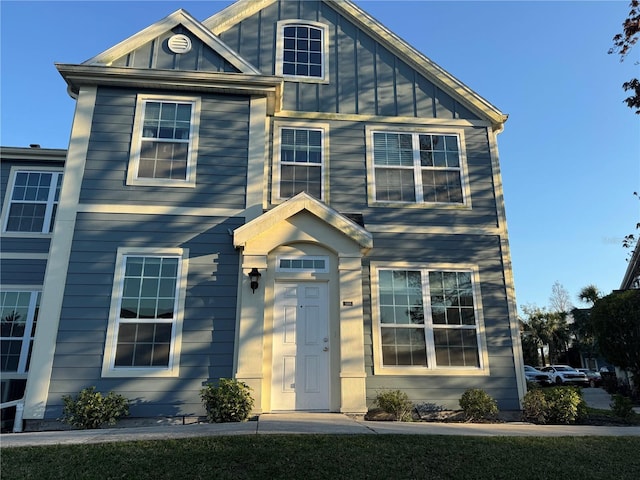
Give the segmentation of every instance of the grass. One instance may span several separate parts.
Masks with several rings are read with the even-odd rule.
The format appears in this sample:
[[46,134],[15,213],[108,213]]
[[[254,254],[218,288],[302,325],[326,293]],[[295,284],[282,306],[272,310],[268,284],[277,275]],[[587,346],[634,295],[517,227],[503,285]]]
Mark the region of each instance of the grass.
[[640,437],[479,437],[391,435],[253,435],[249,436],[221,436],[191,439],[11,448],[2,448],[0,461],[3,480],[48,479],[155,479],[315,479],[517,479],[571,478],[590,479],[613,478],[623,480],[640,478]]

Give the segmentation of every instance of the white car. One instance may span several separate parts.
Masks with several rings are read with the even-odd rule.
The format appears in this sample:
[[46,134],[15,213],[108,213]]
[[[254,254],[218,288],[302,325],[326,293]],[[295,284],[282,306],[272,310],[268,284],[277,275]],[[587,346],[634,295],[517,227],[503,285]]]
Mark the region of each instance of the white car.
[[551,365],[543,368],[541,370],[551,375],[552,380],[556,385],[570,384],[584,386],[589,386],[589,381],[586,375],[567,365]]
[[539,370],[529,365],[525,365],[524,370],[525,376],[527,381],[532,382],[538,383],[540,385],[551,385],[553,382],[552,377],[547,373]]

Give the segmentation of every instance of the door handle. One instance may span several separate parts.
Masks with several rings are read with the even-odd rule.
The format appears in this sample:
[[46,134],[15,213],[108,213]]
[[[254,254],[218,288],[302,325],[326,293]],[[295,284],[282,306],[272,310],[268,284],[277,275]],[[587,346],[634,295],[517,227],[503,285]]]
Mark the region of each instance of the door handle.
[[324,352],[327,352],[329,349],[328,345],[327,347],[326,345],[323,349]]

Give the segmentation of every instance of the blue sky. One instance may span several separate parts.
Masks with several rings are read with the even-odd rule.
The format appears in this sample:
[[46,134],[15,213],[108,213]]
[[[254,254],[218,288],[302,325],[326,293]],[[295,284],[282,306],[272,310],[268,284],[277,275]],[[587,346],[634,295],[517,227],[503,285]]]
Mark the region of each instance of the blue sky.
[[[607,293],[619,287],[625,270],[627,253],[620,244],[640,219],[640,202],[632,194],[640,189],[640,118],[623,104],[622,82],[639,75],[640,44],[623,63],[607,52],[628,11],[628,1],[494,1],[419,1],[357,0],[364,10],[509,116],[504,132],[498,138],[518,305],[547,306],[553,282],[563,284],[578,307],[577,292],[591,282]],[[74,106],[53,63],[81,63],[182,7],[201,21],[233,2],[229,1],[0,1],[1,30],[0,98],[1,110],[0,145],[25,146],[35,142],[46,148],[67,148]]]

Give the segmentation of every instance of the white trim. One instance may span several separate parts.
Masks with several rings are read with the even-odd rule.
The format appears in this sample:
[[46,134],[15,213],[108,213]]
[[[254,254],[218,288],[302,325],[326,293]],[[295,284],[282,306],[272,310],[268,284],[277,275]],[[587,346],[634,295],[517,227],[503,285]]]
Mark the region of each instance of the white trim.
[[[286,81],[310,83],[329,83],[329,29],[328,25],[318,22],[301,19],[282,20],[277,22],[276,29],[275,74],[283,77]],[[313,76],[292,75],[283,73],[284,41],[284,28],[291,26],[303,26],[315,28],[321,31],[322,51],[322,57],[321,62],[322,73],[319,77]]]
[[[48,260],[50,254],[46,253],[42,253],[20,252],[2,252],[1,257],[4,260]],[[6,238],[6,234],[2,236]]]
[[244,211],[241,209],[219,208],[197,207],[179,207],[171,205],[143,205],[121,204],[78,204],[77,212],[94,213],[129,214],[152,215],[168,215],[191,216],[206,216],[217,217],[242,216]]
[[[368,202],[370,206],[401,208],[432,208],[455,209],[471,209],[471,195],[467,165],[465,131],[460,128],[452,128],[417,126],[383,126],[370,124],[365,126],[365,132]],[[420,163],[419,152],[416,148],[418,140],[418,135],[422,134],[456,136],[458,140],[459,168],[463,201],[459,203],[417,201],[418,196],[421,196],[422,188],[422,182],[420,178],[415,178],[416,202],[401,202],[377,200],[376,193],[373,136],[376,133],[387,133],[412,134],[414,165],[414,175],[418,176]]]
[[[408,262],[372,262],[370,272],[373,328],[372,330],[374,375],[412,375],[483,376],[489,375],[489,367],[482,302],[480,291],[480,281],[478,267],[472,264],[455,264],[445,263],[415,264]],[[430,334],[426,336],[427,366],[385,366],[382,362],[382,349],[378,278],[380,270],[398,270],[407,269],[421,271],[423,278],[423,304],[425,315],[424,326],[416,325],[416,328],[423,328]],[[433,343],[433,333],[434,327],[431,321],[429,289],[425,276],[430,272],[466,272],[471,273],[475,316],[479,363],[479,367],[449,367],[437,366],[435,359],[435,351]]]
[[[196,188],[196,168],[199,138],[199,130],[201,110],[201,98],[193,96],[156,95],[146,94],[138,94],[136,102],[134,124],[126,183],[127,185],[150,186],[179,187]],[[188,147],[186,175],[185,180],[177,179],[139,177],[140,155],[143,138],[143,126],[147,102],[153,102],[164,103],[187,103],[192,105],[191,113],[189,139],[187,143]]]
[[426,234],[443,235],[460,234],[492,236],[497,236],[502,234],[502,230],[497,227],[477,227],[461,225],[441,226],[395,225],[391,224],[387,225],[383,224],[372,224],[366,223],[367,230],[372,233],[392,233],[415,234]]
[[[274,124],[273,134],[272,193],[271,203],[276,205],[286,201],[294,197],[282,197],[280,193],[281,147],[281,138],[283,129],[287,129],[317,131],[321,131],[321,164],[316,167],[321,169],[321,178],[320,182],[321,194],[319,200],[329,204],[329,136],[330,125],[326,123],[289,122],[275,121]],[[313,166],[315,165],[299,163],[299,166],[309,165]]]
[[[303,273],[329,273],[329,256],[323,255],[324,256],[312,255],[278,255],[276,258],[276,272]],[[313,261],[320,260],[324,261],[324,268],[317,268],[313,267],[309,268],[302,267],[298,268],[292,267],[281,267],[281,260],[304,261]]]
[[[22,237],[41,238],[44,236],[51,236],[52,227],[51,222],[51,218],[55,201],[55,196],[58,178],[63,175],[63,167],[58,167],[23,166],[15,165],[11,167],[0,218],[3,236],[8,237]],[[18,172],[43,173],[53,173],[49,189],[49,197],[46,201],[33,202],[36,203],[46,203],[46,213],[41,232],[33,232],[7,231],[7,226],[16,177]],[[22,203],[18,199],[17,203]]]
[[63,181],[54,228],[54,232],[50,247],[50,254],[46,269],[40,306],[38,331],[33,346],[30,369],[25,392],[25,406],[24,419],[43,419],[47,402],[59,322],[74,231],[78,203],[87,154],[93,115],[97,93],[97,86],[82,88],[77,101]]
[[[187,284],[189,249],[180,248],[126,247],[119,247],[117,253],[108,324],[105,343],[105,352],[103,358],[102,377],[177,377],[179,373],[179,361],[181,348],[182,330]],[[126,258],[131,256],[154,257],[173,257],[179,259],[178,275],[176,286],[175,315],[171,322],[173,325],[168,367],[164,368],[160,367],[114,367],[117,344],[117,333],[120,323],[119,319],[120,303],[122,296]],[[170,323],[163,320],[162,323]]]

